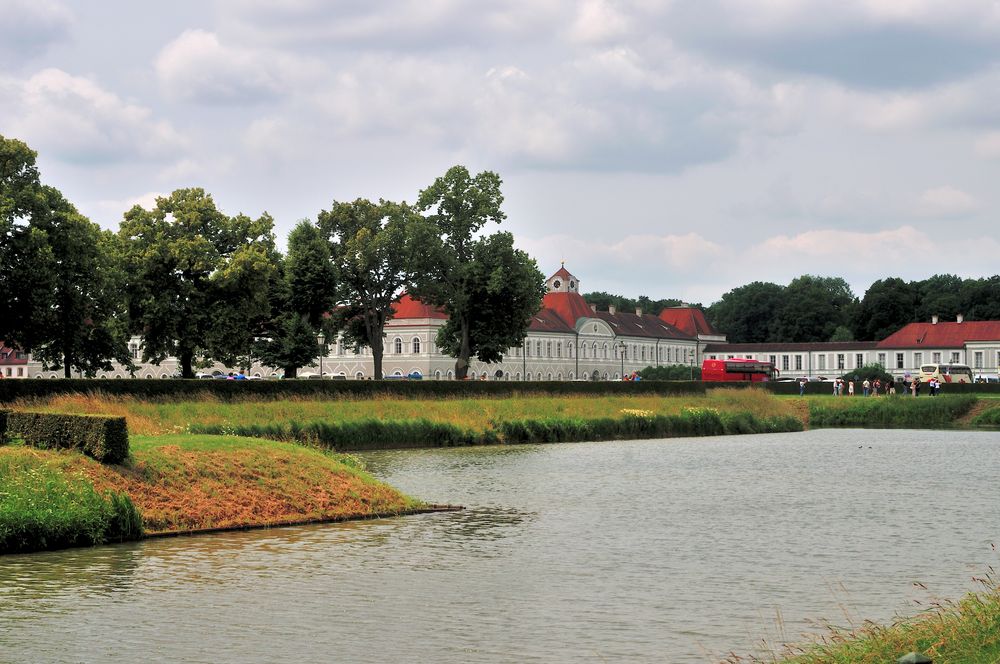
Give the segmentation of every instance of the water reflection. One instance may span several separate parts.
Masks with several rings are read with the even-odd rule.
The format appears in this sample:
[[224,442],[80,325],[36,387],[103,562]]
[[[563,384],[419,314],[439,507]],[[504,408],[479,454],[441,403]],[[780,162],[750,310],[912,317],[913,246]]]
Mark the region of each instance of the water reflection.
[[988,542],[1000,539],[1000,521],[992,497],[1000,465],[999,434],[829,431],[798,435],[364,453],[372,472],[415,496],[467,505],[464,511],[383,520],[156,540],[133,544],[0,558],[0,662],[146,661],[150,658],[176,662],[367,661],[501,662],[718,661],[727,651],[747,652],[762,638],[796,638],[817,620],[889,619],[897,612],[915,612],[910,600],[928,597],[913,581],[928,584],[931,595],[953,597],[972,587],[968,579],[996,561]]

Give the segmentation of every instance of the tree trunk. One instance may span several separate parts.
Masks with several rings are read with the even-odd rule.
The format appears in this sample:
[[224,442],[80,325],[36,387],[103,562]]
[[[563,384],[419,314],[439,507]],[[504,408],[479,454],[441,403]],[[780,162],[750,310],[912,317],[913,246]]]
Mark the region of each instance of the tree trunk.
[[63,359],[64,377],[68,379],[72,377],[71,372],[71,367],[70,365],[71,359],[68,352],[64,352]]
[[373,376],[375,380],[382,380],[383,376],[383,362],[384,346],[382,336],[378,335],[372,339],[372,343],[371,345],[373,357]]
[[455,369],[456,380],[463,380],[467,378],[469,367],[469,362],[471,355],[471,349],[469,325],[468,319],[463,317],[460,322],[461,336],[461,343],[457,357]]
[[297,368],[299,367],[293,366],[288,366],[283,368],[283,374],[285,379],[295,379],[297,376]]
[[186,349],[182,349],[180,353],[180,358],[182,378],[190,379],[195,377],[192,369],[193,359],[193,351]]

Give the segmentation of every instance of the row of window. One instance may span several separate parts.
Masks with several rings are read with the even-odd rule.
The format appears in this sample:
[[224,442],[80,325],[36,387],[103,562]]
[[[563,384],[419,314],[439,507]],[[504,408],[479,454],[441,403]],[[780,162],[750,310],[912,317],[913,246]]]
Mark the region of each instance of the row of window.
[[[816,355],[816,367],[804,367],[805,355],[799,354],[768,355],[768,360],[782,371],[803,371],[811,368],[817,371],[857,369],[863,367],[868,361],[865,353],[845,354],[847,353],[825,354]],[[919,367],[926,361],[936,364],[946,361],[953,364],[962,362],[960,351],[951,351],[946,355],[940,351],[932,351],[926,357],[922,351],[913,351],[912,365],[906,366],[905,352],[895,352],[892,357],[893,365],[888,365],[889,355],[886,351],[877,353],[877,363],[888,369],[902,369]],[[975,351],[974,356],[974,368],[982,369],[984,357],[983,351]],[[745,354],[744,359],[755,359],[752,354]],[[733,360],[739,356],[730,354],[725,357]],[[1000,352],[997,352],[997,365],[1000,366]],[[711,359],[720,359],[715,354],[707,356]]]

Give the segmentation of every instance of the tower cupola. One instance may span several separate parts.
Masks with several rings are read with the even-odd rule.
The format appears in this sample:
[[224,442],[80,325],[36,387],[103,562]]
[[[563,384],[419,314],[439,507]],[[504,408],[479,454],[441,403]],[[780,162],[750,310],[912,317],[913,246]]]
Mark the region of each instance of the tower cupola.
[[560,269],[546,280],[546,286],[547,292],[571,292],[578,293],[580,288],[579,280],[573,275],[567,271],[563,261]]

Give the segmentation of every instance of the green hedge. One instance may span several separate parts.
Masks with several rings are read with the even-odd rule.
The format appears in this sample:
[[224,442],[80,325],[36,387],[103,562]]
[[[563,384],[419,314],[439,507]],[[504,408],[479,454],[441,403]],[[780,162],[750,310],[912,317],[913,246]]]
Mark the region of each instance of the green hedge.
[[507,396],[513,394],[569,394],[578,395],[631,394],[699,394],[705,391],[704,383],[697,381],[597,381],[539,381],[519,382],[497,381],[419,381],[397,380],[380,381],[350,380],[345,381],[323,380],[262,380],[258,381],[137,379],[106,380],[82,379],[32,379],[0,381],[0,404],[22,398],[43,398],[59,394],[97,392],[140,398],[172,398],[211,395],[224,401],[249,397],[281,399],[293,396],[320,396],[356,399],[388,395],[411,398],[446,397]]
[[4,445],[6,441],[7,419],[10,411],[0,410],[0,445]]
[[129,456],[129,443],[126,418],[94,415],[76,415],[12,411],[7,414],[7,435],[23,439],[26,445],[42,449],[76,449],[102,463],[111,464],[122,464]]
[[910,428],[939,428],[953,426],[956,420],[969,412],[976,401],[976,397],[971,395],[953,395],[949,396],[908,398],[904,397],[894,398],[844,398],[840,400],[825,402],[811,401],[809,407],[811,427]]

